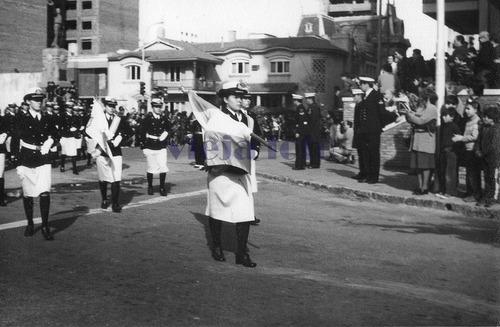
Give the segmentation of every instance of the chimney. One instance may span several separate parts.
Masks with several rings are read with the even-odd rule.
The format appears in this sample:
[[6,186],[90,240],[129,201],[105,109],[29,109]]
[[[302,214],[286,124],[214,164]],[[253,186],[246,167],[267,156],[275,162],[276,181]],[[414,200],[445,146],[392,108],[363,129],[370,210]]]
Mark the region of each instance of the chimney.
[[229,31],[228,32],[228,42],[234,42],[236,39],[236,32],[235,30],[231,30]]

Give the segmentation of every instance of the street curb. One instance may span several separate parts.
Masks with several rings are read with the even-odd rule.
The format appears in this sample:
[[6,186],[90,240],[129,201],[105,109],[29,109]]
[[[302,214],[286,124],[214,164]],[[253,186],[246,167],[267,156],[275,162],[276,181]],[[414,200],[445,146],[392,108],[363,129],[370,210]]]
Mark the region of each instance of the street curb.
[[265,173],[257,173],[258,176],[268,179],[313,189],[322,190],[342,198],[353,199],[364,201],[373,201],[394,204],[402,204],[411,206],[422,207],[455,212],[466,216],[473,217],[493,219],[500,221],[500,209],[492,209],[481,207],[477,207],[474,205],[460,204],[449,202],[443,199],[423,199],[412,197],[401,196],[371,191],[360,190],[342,186],[334,186],[313,181],[296,179],[282,176]]

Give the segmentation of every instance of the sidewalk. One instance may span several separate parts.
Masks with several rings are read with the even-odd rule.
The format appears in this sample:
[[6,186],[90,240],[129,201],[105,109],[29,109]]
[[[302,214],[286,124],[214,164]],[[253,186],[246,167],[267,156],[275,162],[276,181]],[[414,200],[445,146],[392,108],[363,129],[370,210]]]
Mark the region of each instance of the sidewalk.
[[[418,187],[417,176],[408,174],[409,170],[402,167],[381,167],[380,176],[380,183],[376,184],[359,183],[350,177],[358,173],[358,164],[343,164],[322,160],[320,169],[293,170],[295,153],[293,142],[283,146],[283,142],[279,142],[276,147],[281,150],[276,154],[264,147],[257,162],[257,175],[261,177],[310,188],[323,190],[344,198],[353,198],[361,200],[383,202],[390,204],[403,204],[451,211],[470,216],[500,220],[500,204],[496,204],[490,208],[478,207],[473,203],[466,203],[460,198],[456,197],[440,198],[432,193],[422,196],[412,195],[413,190]],[[465,190],[464,174],[461,167],[459,190]],[[284,148],[288,147],[289,151]]]

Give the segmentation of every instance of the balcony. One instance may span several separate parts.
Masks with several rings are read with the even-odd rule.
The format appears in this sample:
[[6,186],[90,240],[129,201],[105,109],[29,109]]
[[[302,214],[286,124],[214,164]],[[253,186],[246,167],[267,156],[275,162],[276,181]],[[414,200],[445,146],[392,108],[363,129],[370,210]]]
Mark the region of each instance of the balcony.
[[175,90],[179,90],[184,87],[187,91],[188,90],[215,92],[217,85],[216,81],[212,80],[188,79],[183,79],[179,81],[172,81],[169,79],[165,79],[161,80],[153,80],[153,87],[165,87],[169,89],[169,92]]

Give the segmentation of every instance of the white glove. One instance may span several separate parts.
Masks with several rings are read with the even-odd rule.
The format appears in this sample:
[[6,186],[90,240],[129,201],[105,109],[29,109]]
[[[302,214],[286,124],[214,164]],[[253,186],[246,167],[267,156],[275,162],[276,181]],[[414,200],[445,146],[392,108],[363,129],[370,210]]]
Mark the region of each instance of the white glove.
[[123,138],[121,135],[117,135],[119,136],[115,137],[115,139],[111,141],[114,147],[118,147],[118,146],[121,142]]
[[106,138],[109,140],[111,140],[113,137],[114,135],[115,134],[110,131],[108,129],[105,133]]
[[1,134],[0,135],[0,144],[2,144],[6,141],[7,137],[7,133],[3,133]]
[[77,129],[75,127],[71,127],[70,130],[70,132],[75,132]]
[[252,149],[250,152],[251,159],[253,160],[258,156],[258,152],[257,151]]
[[164,131],[160,136],[159,139],[160,141],[164,141],[168,135],[168,132]]
[[100,149],[96,148],[91,154],[92,158],[94,158],[94,159],[100,156],[102,152],[101,151]]
[[40,151],[42,155],[48,154],[48,153],[54,142],[55,141],[51,138],[48,138],[43,144]]

